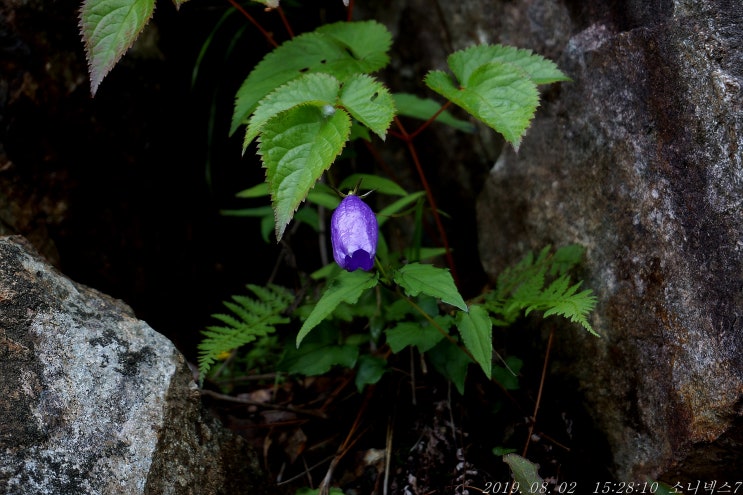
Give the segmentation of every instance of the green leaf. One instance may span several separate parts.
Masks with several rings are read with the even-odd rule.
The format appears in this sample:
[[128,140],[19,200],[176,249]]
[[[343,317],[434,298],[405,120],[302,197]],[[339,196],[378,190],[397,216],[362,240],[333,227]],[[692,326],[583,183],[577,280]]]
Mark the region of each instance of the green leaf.
[[501,456],[512,453],[516,452],[517,450],[512,448],[508,448],[500,446],[497,446],[492,449],[493,454],[497,456]]
[[445,269],[435,267],[431,265],[416,263],[411,263],[404,266],[395,272],[393,276],[394,281],[402,287],[408,296],[416,296],[421,293],[435,297],[466,312],[467,306],[460,294],[449,271]]
[[381,24],[375,21],[363,21],[361,22],[339,22],[331,24],[325,24],[315,31],[331,38],[341,46],[348,53],[357,64],[357,68],[353,72],[371,73],[383,68],[390,62],[387,53],[392,43],[391,33]]
[[81,8],[80,19],[81,32],[85,46],[91,81],[91,91],[94,96],[102,80],[134,42],[152,16],[154,9],[154,0],[85,0]]
[[202,332],[205,338],[198,346],[199,354],[198,360],[201,380],[205,377],[212,365],[219,355],[237,348],[275,331],[276,325],[288,323],[289,319],[282,314],[294,300],[293,295],[287,290],[278,286],[271,285],[264,287],[253,285],[247,285],[255,297],[239,296],[233,296],[232,301],[227,301],[223,304],[230,310],[231,314],[216,314],[211,316],[224,324],[211,326]]
[[[406,93],[393,93],[393,97],[398,114],[403,116],[415,118],[425,121],[427,121],[441,108],[441,104],[431,99],[419,97],[415,95]],[[470,122],[455,118],[449,111],[443,111],[437,117],[435,121],[452,127],[467,133],[473,133],[475,129],[474,125]]]
[[450,77],[441,71],[432,71],[426,75],[425,82],[430,88],[464,109],[472,115],[503,135],[506,140],[518,149],[522,138],[534,115],[538,106],[539,96],[536,85],[532,80],[528,79],[518,67],[498,62],[491,62],[477,67],[466,79],[460,74],[455,73],[459,79],[459,85],[455,84]]
[[392,216],[400,212],[404,208],[417,201],[421,197],[425,195],[425,191],[419,191],[411,194],[397,200],[384,208],[377,213],[377,217],[379,226],[380,227]]
[[351,124],[350,118],[342,109],[329,116],[324,115],[318,106],[303,105],[286,111],[271,119],[263,128],[259,145],[259,153],[262,158],[271,194],[276,223],[276,239],[280,240],[295,211],[322,174],[340,153],[348,137]]
[[460,312],[457,316],[457,327],[462,338],[464,344],[489,379],[491,378],[492,360],[492,323],[487,311],[481,306],[474,305],[469,308],[469,313]]
[[308,193],[307,200],[324,207],[332,210],[336,208],[340,204],[340,199],[337,194],[334,193],[330,194],[325,191],[317,190],[317,188],[312,190]]
[[430,324],[421,324],[414,322],[401,322],[386,331],[386,338],[389,346],[393,353],[398,353],[408,346],[416,346],[420,352],[426,352],[432,348],[445,337],[441,332]]
[[361,392],[366,385],[376,384],[382,377],[387,370],[387,364],[385,360],[378,357],[367,355],[363,355],[359,357],[358,364],[358,368],[355,379],[355,383],[359,392]]
[[362,190],[370,190],[378,193],[390,195],[405,196],[408,194],[404,189],[392,180],[377,175],[356,173],[347,177],[339,184],[338,189],[344,191],[352,189],[360,182]]
[[481,66],[493,62],[507,63],[519,69],[537,85],[546,84],[561,81],[570,81],[570,78],[560,71],[555,63],[538,55],[527,49],[520,49],[512,46],[500,45],[485,45],[473,46],[450,55],[447,60],[449,67],[459,77],[460,81],[466,80]]
[[531,494],[536,492],[531,490],[532,486],[540,487],[544,481],[539,475],[537,470],[537,466],[526,459],[514,453],[503,455],[503,461],[509,465],[515,482],[518,483],[520,494]]
[[269,196],[270,192],[268,188],[268,183],[262,182],[254,186],[239,192],[234,196],[245,199],[250,198],[254,198],[258,197]]
[[572,246],[559,249],[555,254],[550,254],[550,247],[546,246],[535,259],[533,253],[529,253],[517,264],[504,270],[498,277],[496,290],[486,294],[484,306],[493,314],[500,315],[504,323],[513,322],[522,310],[527,314],[535,310],[544,312],[544,316],[559,315],[579,324],[592,334],[598,336],[588,321],[588,315],[595,308],[597,301],[591,290],[578,291],[581,283],[571,284],[567,271],[580,261],[582,251]]
[[447,339],[444,339],[426,354],[435,368],[447,379],[454,383],[459,393],[464,395],[465,383],[468,366],[472,361],[461,349]]
[[243,153],[258,135],[269,120],[281,113],[303,104],[310,104],[321,107],[326,114],[335,112],[334,104],[340,90],[340,81],[331,75],[319,73],[307,73],[278,88],[261,100],[249,121],[243,145]]
[[237,93],[230,134],[234,133],[241,124],[246,123],[248,118],[255,110],[258,102],[275,89],[304,74],[318,72],[329,74],[342,81],[355,73],[370,73],[380,69],[388,63],[387,51],[391,43],[391,35],[382,25],[373,21],[351,22],[342,22],[323,26],[314,32],[302,34],[284,43],[272,51],[255,67],[244,81]]
[[311,330],[331,314],[340,303],[344,302],[351,304],[355,304],[364,291],[377,285],[378,281],[378,274],[358,270],[353,272],[343,271],[331,282],[303,324],[296,338],[296,344],[298,348],[302,341]]
[[518,375],[523,365],[523,361],[519,358],[514,356],[510,356],[505,359],[506,367],[500,366],[494,366],[492,370],[492,379],[499,383],[505,390],[518,390],[520,387]]
[[340,95],[340,102],[354,118],[370,129],[383,140],[395,114],[394,102],[389,92],[382,84],[366,74],[358,74],[351,77],[345,82]]
[[358,358],[359,349],[357,345],[339,344],[340,335],[337,326],[324,324],[320,326],[305,342],[301,348],[296,348],[288,343],[283,356],[276,365],[278,370],[293,373],[298,373],[311,376],[327,373],[332,367],[338,365],[350,368],[354,367]]

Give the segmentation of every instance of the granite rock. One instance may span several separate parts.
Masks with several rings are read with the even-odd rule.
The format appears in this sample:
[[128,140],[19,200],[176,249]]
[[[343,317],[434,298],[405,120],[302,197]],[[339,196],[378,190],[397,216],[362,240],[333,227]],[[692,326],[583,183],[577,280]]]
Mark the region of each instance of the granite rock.
[[[612,447],[615,474],[619,480],[721,478],[742,473],[743,323],[743,54],[743,4],[732,1],[597,2],[596,6],[575,2],[523,0],[502,8],[523,13],[522,34],[515,28],[497,34],[500,39],[552,55],[573,81],[547,90],[543,105],[518,154],[506,148],[495,162],[478,201],[479,245],[484,268],[492,276],[525,252],[551,244],[580,243],[588,249],[583,277],[600,301],[592,320],[602,339],[579,332],[563,332],[556,369],[575,378],[590,411]],[[565,13],[560,29],[535,22],[529,16],[547,8]]]
[[0,492],[16,494],[193,494],[244,493],[263,484],[254,454],[243,441],[227,430],[202,407],[200,395],[185,360],[170,341],[136,318],[126,304],[67,279],[39,256],[22,237],[0,237],[0,394]]

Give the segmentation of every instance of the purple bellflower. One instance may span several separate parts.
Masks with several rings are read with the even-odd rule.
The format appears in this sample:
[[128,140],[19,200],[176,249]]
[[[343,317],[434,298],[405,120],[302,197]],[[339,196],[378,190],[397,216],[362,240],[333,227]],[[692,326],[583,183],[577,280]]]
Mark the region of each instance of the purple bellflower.
[[350,194],[343,199],[338,207],[333,213],[331,219],[331,241],[334,259],[339,266],[348,271],[354,271],[360,268],[367,271],[373,268],[378,236],[378,225],[376,217],[371,208],[357,195]]

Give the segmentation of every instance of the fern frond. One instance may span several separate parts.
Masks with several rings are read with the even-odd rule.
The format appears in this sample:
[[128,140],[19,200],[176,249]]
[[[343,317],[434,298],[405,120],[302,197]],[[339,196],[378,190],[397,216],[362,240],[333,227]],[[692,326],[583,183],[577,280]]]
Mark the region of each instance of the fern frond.
[[212,317],[224,324],[207,327],[202,333],[205,338],[198,346],[199,355],[198,362],[201,382],[220,355],[232,351],[261,337],[265,337],[275,331],[276,325],[289,323],[289,318],[284,314],[293,301],[293,294],[285,288],[273,285],[262,287],[248,284],[248,288],[255,297],[243,296],[232,296],[232,301],[223,301],[224,306],[230,310],[231,314],[213,314]]
[[559,249],[550,255],[551,248],[547,246],[536,257],[531,253],[527,254],[519,263],[503,271],[499,277],[496,289],[485,296],[487,307],[495,324],[510,324],[523,312],[527,315],[534,310],[543,312],[544,316],[559,315],[579,324],[588,331],[597,336],[587,318],[596,305],[597,301],[591,290],[578,291],[582,283],[572,284],[567,272],[579,263],[584,250],[579,246],[567,246]]

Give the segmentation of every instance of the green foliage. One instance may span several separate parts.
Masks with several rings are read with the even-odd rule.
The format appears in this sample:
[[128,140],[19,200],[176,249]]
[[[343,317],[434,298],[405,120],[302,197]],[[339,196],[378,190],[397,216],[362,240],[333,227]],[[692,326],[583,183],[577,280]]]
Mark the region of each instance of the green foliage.
[[337,326],[327,323],[323,323],[307,338],[301,347],[295,346],[288,343],[284,355],[277,365],[277,370],[295,374],[318,375],[326,373],[334,366],[354,367],[359,355],[359,346],[348,343],[341,342],[341,336]]
[[378,281],[378,274],[359,271],[350,272],[342,271],[330,284],[312,311],[306,319],[299,332],[296,339],[296,344],[298,348],[302,341],[312,329],[325,319],[343,302],[351,304],[355,304],[363,292],[377,285]]
[[[567,318],[597,336],[587,318],[596,305],[596,296],[571,281],[568,273],[582,260],[583,249],[573,246],[531,254],[501,274],[494,289],[465,302],[449,270],[419,261],[449,254],[445,248],[423,246],[425,216],[434,213],[443,239],[438,212],[411,141],[436,114],[435,122],[472,133],[475,126],[454,116],[433,100],[403,93],[394,94],[372,74],[388,66],[392,36],[383,25],[373,21],[331,23],[288,40],[267,54],[248,74],[236,94],[230,134],[246,124],[242,153],[255,142],[266,176],[265,182],[237,193],[240,198],[270,198],[271,205],[223,211],[225,215],[260,218],[262,239],[268,242],[272,230],[279,241],[293,219],[320,232],[326,219],[322,211],[338,207],[339,198],[332,188],[319,180],[339,157],[352,155],[353,150],[344,152],[348,142],[358,138],[370,141],[374,135],[384,141],[397,114],[427,122],[410,135],[398,121],[400,131],[391,135],[405,139],[426,190],[409,193],[391,179],[369,174],[349,174],[337,186],[342,190],[364,189],[396,197],[376,214],[380,229],[392,218],[410,214],[413,225],[405,246],[392,249],[380,231],[374,272],[346,272],[331,264],[310,275],[312,289],[295,308],[295,294],[281,287],[248,285],[251,296],[235,296],[224,304],[229,312],[212,315],[220,324],[209,326],[199,347],[199,369],[202,381],[215,362],[235,355],[236,349],[259,339],[249,360],[258,362],[277,347],[276,326],[294,322],[299,328],[294,342],[284,340],[284,351],[276,366],[279,371],[309,375],[325,374],[336,366],[355,368],[357,390],[378,382],[390,369],[382,356],[412,347],[463,394],[469,365],[475,362],[488,379],[496,380],[507,390],[517,389],[521,361],[513,355],[493,365],[493,327],[504,327],[535,311]],[[553,63],[527,50],[499,45],[477,45],[451,54],[447,60],[451,74],[431,70],[424,80],[428,87],[499,133],[518,150],[539,104],[539,85],[569,80]],[[90,67],[92,92],[135,40],[152,15],[155,0],[84,0],[80,23]],[[532,463],[512,453],[503,456],[522,488],[543,483]],[[278,0],[256,0],[268,8],[277,8]],[[329,172],[327,183],[336,184],[336,176]],[[199,56],[198,66],[212,35]],[[173,0],[177,8],[186,0]]]
[[[80,26],[89,67],[91,83],[91,91],[94,96],[101,82],[127,50],[131,47],[138,36],[152,16],[155,4],[154,0],[85,0],[80,11]],[[176,6],[183,2],[175,1]]]
[[321,107],[305,105],[292,108],[272,119],[263,127],[259,149],[266,171],[266,176],[271,194],[276,224],[276,238],[280,240],[295,211],[324,171],[340,153],[350,132],[351,122],[346,112],[337,112],[327,115]]
[[383,67],[389,61],[386,54],[391,38],[385,28],[374,22],[330,24],[286,42],[268,55],[255,67],[238,92],[233,121],[233,130],[248,118],[243,150],[256,138],[260,139],[259,150],[265,170],[275,216],[275,231],[277,240],[281,239],[296,210],[325,170],[329,168],[350,138],[353,119],[383,139],[395,113],[394,102],[386,87],[367,74]]
[[583,251],[579,246],[573,245],[558,249],[553,255],[549,246],[544,248],[535,259],[533,253],[529,253],[516,265],[503,271],[498,278],[496,290],[485,295],[484,305],[493,316],[496,324],[502,326],[511,325],[523,311],[526,315],[535,310],[544,312],[544,316],[559,315],[579,324],[593,335],[598,336],[586,318],[596,306],[596,299],[591,290],[578,291],[581,283],[571,284],[567,271],[580,262]]
[[231,301],[223,302],[230,314],[223,313],[211,315],[223,324],[210,326],[203,332],[205,339],[198,345],[199,355],[198,359],[200,375],[202,381],[213,364],[219,357],[259,338],[265,337],[274,332],[276,325],[288,323],[289,318],[284,314],[294,299],[292,293],[283,288],[273,285],[264,287],[253,285],[247,285],[255,297],[241,296],[233,296]]
[[[405,93],[396,93],[392,95],[399,115],[415,118],[425,121],[429,120],[442,106],[434,100],[426,98],[422,98],[416,95]],[[448,125],[458,130],[469,133],[474,132],[474,126],[469,122],[455,118],[449,111],[443,111],[436,117],[436,122]]]
[[[543,487],[544,481],[539,475],[537,465],[514,453],[510,453],[503,456],[503,461],[508,464],[513,476],[515,482],[514,487],[518,482],[518,489],[521,494],[541,493]],[[536,492],[534,489],[536,486]]]
[[259,101],[277,88],[303,75],[317,72],[331,75],[342,82],[355,73],[369,74],[382,68],[388,63],[389,58],[386,53],[391,45],[391,35],[382,25],[373,21],[351,23],[341,22],[323,26],[313,32],[303,34],[283,44],[271,52],[254,68],[238,90],[232,122],[231,133],[235,132],[240,125],[245,123],[258,106]]
[[491,378],[493,348],[492,347],[492,323],[486,310],[481,306],[474,305],[469,308],[469,313],[462,312],[458,313],[457,326],[465,346],[469,351],[474,359],[481,367],[487,377]]
[[448,57],[447,62],[457,80],[453,80],[443,71],[431,71],[424,80],[430,88],[464,109],[476,118],[502,134],[517,150],[535,112],[539,101],[537,85],[569,79],[552,62],[525,50],[499,45],[482,45],[455,52]]
[[436,370],[442,375],[453,383],[459,393],[463,395],[465,391],[465,382],[467,374],[468,366],[472,362],[468,355],[463,352],[457,345],[448,340],[443,340],[426,354]]
[[449,271],[445,269],[435,267],[431,265],[416,263],[411,263],[397,270],[394,276],[394,281],[402,287],[408,296],[416,296],[421,293],[435,297],[464,311],[467,311],[467,306],[459,292]]

